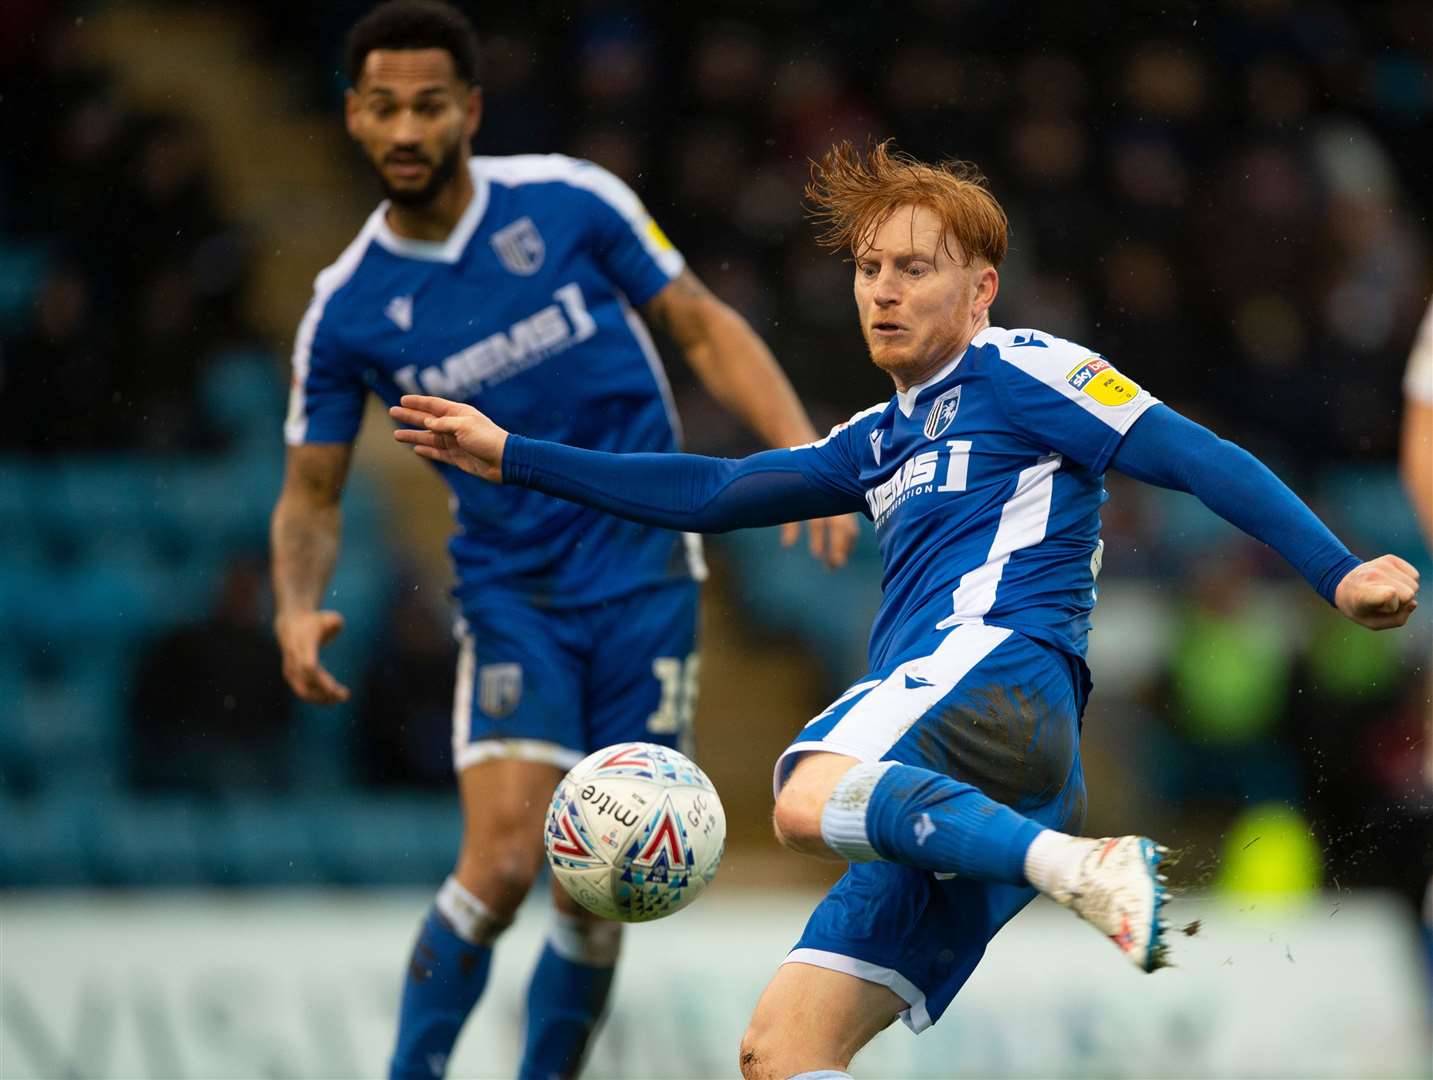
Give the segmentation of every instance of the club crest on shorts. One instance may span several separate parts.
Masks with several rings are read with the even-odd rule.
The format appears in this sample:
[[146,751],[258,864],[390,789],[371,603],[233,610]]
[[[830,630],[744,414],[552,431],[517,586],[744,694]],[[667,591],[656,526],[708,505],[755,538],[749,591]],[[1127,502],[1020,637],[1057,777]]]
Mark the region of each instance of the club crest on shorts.
[[929,439],[937,439],[948,430],[955,418],[961,399],[962,386],[958,385],[940,395],[932,402],[924,427],[924,434]]
[[545,251],[544,241],[530,217],[525,216],[496,231],[490,239],[490,244],[507,270],[521,276],[532,276],[543,265]]
[[479,693],[479,706],[484,713],[495,718],[507,717],[515,710],[521,699],[523,678],[521,664],[507,662],[484,665],[478,669]]

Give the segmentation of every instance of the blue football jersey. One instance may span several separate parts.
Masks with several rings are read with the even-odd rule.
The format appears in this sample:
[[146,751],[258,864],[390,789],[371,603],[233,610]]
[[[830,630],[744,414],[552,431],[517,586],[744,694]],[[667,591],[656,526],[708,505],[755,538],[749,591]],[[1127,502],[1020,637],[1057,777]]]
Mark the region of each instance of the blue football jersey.
[[[350,442],[356,436],[369,390],[391,405],[404,393],[426,393],[472,403],[501,426],[573,446],[610,451],[672,451],[678,447],[679,427],[667,382],[651,338],[634,307],[644,304],[680,272],[685,263],[630,188],[592,163],[558,155],[471,158],[475,197],[445,243],[400,238],[386,223],[387,202],[378,207],[340,258],[320,274],[294,344],[292,394],[284,433],[288,444]],[[438,465],[453,494],[458,529],[449,546],[457,570],[459,599],[470,604],[482,590],[509,589],[547,607],[588,605],[654,583],[704,575],[698,538],[628,522],[530,491],[487,484],[454,468]]]
[[1099,510],[1105,498],[1103,474],[1124,433],[1156,399],[1086,348],[1035,330],[991,328],[981,331],[966,350],[928,380],[852,417],[821,441],[792,450],[804,475],[813,483],[861,500],[876,526],[883,563],[883,599],[870,639],[870,670],[928,648],[931,638],[960,623],[982,622],[1010,628],[1083,658],[1102,551]]

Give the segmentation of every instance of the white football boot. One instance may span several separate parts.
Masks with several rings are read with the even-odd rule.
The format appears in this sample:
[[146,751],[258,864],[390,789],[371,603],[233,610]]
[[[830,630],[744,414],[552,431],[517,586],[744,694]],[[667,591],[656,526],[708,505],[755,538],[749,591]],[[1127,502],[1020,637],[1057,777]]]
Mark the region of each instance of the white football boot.
[[1169,895],[1158,867],[1167,849],[1144,837],[1126,836],[1088,841],[1090,846],[1070,887],[1050,892],[1051,898],[1070,909],[1107,936],[1134,965],[1149,973],[1168,964],[1166,934],[1169,928],[1161,913]]

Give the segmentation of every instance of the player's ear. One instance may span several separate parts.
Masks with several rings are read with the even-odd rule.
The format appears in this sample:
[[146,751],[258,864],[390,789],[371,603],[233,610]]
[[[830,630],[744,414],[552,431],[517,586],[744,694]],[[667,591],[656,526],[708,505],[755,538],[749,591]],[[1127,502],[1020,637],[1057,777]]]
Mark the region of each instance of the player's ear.
[[357,139],[359,136],[357,126],[361,105],[359,97],[355,89],[350,88],[345,91],[345,123],[346,129],[351,137]]
[[998,271],[992,266],[986,265],[980,269],[977,285],[976,298],[977,315],[989,309],[993,304],[998,293],[999,285]]
[[482,109],[482,92],[480,86],[472,86],[468,91],[464,104],[465,117],[464,126],[466,137],[470,140],[475,137],[480,125]]

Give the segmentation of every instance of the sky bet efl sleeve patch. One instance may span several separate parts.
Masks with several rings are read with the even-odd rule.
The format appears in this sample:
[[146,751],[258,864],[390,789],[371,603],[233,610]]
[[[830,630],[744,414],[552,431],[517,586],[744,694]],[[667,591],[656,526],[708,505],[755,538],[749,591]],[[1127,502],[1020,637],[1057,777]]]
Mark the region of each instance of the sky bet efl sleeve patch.
[[1092,356],[1079,364],[1067,374],[1066,379],[1071,386],[1087,395],[1099,404],[1108,407],[1118,407],[1130,402],[1141,392],[1138,384],[1122,374],[1103,358],[1098,356]]

